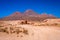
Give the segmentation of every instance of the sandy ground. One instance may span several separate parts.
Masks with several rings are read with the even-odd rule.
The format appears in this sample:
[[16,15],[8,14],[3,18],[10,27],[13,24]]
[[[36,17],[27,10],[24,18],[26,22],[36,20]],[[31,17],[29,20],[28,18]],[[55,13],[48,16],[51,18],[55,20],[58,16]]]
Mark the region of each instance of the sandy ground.
[[60,40],[60,27],[54,27],[50,26],[52,27],[44,26],[39,26],[27,25],[18,25],[16,26],[24,28],[28,30],[28,35],[26,35],[22,33],[19,34],[19,36],[18,38],[16,34],[12,34],[0,33],[0,40]]

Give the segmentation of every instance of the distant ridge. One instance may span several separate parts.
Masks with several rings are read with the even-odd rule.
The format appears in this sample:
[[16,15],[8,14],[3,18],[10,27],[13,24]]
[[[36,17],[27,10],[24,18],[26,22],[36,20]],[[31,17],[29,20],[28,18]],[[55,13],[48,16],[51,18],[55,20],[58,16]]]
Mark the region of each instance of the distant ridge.
[[27,10],[23,13],[21,13],[17,11],[10,15],[1,19],[0,20],[22,20],[35,21],[42,21],[46,19],[49,19],[56,18],[56,17],[50,14],[42,13],[44,14],[39,14],[35,12],[32,10]]

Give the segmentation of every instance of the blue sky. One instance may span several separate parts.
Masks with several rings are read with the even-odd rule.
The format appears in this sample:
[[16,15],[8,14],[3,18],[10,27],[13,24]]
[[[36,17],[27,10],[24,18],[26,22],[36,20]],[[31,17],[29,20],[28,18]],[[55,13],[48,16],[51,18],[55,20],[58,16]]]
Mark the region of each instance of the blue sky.
[[51,14],[57,17],[60,17],[60,0],[0,0],[0,18],[3,17],[7,16],[15,12],[16,11],[23,12],[29,9],[31,9],[40,14],[43,13]]

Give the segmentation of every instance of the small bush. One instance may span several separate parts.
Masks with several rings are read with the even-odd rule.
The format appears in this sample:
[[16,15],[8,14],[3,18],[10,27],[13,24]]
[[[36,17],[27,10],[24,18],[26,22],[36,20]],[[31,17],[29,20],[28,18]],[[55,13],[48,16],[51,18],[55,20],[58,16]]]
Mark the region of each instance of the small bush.
[[28,22],[26,21],[22,21],[21,24],[28,24]]
[[21,24],[24,24],[24,22],[21,22]]
[[1,26],[0,24],[0,27],[4,27],[5,26]]
[[26,20],[25,23],[26,24],[28,24]]
[[23,37],[23,35],[20,36]]
[[20,31],[18,30],[20,29],[16,29],[16,32],[18,35]]
[[7,27],[5,28],[1,28],[0,31],[1,32],[9,33],[7,29]]
[[28,34],[28,30],[23,30],[24,35],[25,34]]
[[54,25],[59,25],[56,23],[54,23]]
[[14,30],[11,26],[10,29],[10,30]]

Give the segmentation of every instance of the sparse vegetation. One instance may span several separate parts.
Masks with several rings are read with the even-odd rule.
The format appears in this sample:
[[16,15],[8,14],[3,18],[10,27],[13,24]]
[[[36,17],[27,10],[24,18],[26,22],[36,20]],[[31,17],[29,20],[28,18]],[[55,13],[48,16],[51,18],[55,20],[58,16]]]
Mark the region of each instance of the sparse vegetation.
[[25,34],[28,34],[28,30],[23,30],[24,35]]
[[18,29],[16,29],[16,33],[19,34],[20,32],[20,30]]
[[12,26],[12,24],[7,24],[10,25]]
[[25,24],[28,24],[26,19]]
[[23,21],[22,20],[21,24],[28,24],[27,20]]
[[15,33],[14,28],[12,27],[10,27],[10,33]]
[[0,32],[2,32],[9,33],[7,29],[9,28],[6,27],[4,28],[0,28]]
[[23,37],[23,35],[20,36]]
[[1,26],[0,24],[0,27],[4,27],[5,26]]
[[52,23],[48,23],[42,24],[41,23],[37,25],[34,26],[60,26],[60,24],[58,23],[54,23],[50,24]]
[[[10,30],[10,33],[16,33],[17,35],[17,37],[19,37],[19,33],[23,33],[27,35],[28,34],[28,30],[25,29],[20,27],[14,27],[16,28],[10,27],[10,28],[9,32],[7,29],[9,28],[6,27],[4,28],[0,28],[0,32],[9,33]],[[22,35],[21,37],[23,37]]]
[[54,23],[55,26],[59,24],[55,23]]
[[21,22],[21,24],[24,24],[24,22]]
[[10,29],[10,30],[14,30],[11,26]]

